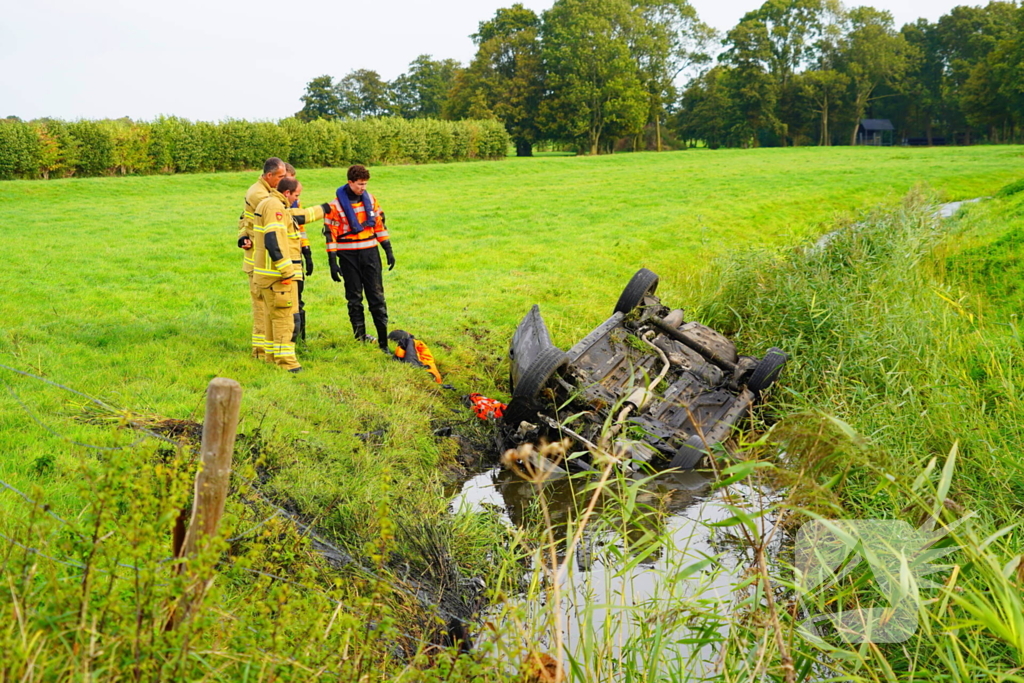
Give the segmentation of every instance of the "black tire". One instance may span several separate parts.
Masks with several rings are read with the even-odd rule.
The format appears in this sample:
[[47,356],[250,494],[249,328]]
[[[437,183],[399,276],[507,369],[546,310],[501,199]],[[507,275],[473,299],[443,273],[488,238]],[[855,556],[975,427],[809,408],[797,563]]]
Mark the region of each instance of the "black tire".
[[660,276],[646,268],[641,268],[632,277],[624,289],[614,309],[616,313],[628,314],[632,311],[642,302],[645,295],[649,293],[653,294],[657,288]]
[[788,356],[780,349],[772,346],[755,367],[746,387],[758,395],[773,385],[778,378],[782,368],[788,360]]
[[513,387],[513,398],[519,398],[532,399],[536,398],[558,370],[566,366],[569,361],[568,355],[562,350],[552,346],[543,349],[521,376],[519,383]]
[[703,440],[699,436],[695,435],[688,438],[686,442],[677,450],[669,466],[670,468],[674,468],[682,470],[691,470],[698,464],[705,454],[705,448]]
[[[533,404],[532,399],[513,397],[507,405],[503,413],[503,419],[506,425],[513,427],[517,427],[522,421],[528,421],[532,422],[536,421],[537,412]],[[499,442],[499,452],[503,452],[506,446]]]

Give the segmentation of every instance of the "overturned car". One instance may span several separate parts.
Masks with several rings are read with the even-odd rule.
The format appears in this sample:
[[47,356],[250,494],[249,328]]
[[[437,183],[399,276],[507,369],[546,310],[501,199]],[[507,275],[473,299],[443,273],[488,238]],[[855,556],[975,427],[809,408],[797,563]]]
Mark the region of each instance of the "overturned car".
[[[770,348],[761,359],[738,355],[734,342],[714,330],[697,322],[685,322],[682,309],[669,310],[655,295],[659,277],[649,269],[640,269],[624,288],[611,316],[566,352],[554,346],[536,304],[517,326],[509,348],[512,398],[504,414],[506,446],[570,437],[592,453],[597,449],[612,452],[633,468],[648,462],[652,468],[695,468],[710,447],[727,439],[733,427],[748,414],[763,392],[775,382],[788,357],[779,348]],[[571,461],[581,467],[590,467],[584,458]]]

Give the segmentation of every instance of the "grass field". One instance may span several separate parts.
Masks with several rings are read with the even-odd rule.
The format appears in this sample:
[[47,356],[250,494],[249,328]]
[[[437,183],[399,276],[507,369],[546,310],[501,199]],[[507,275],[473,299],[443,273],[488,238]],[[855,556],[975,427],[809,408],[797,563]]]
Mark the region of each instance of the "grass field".
[[[392,322],[431,343],[449,380],[461,390],[503,395],[504,353],[510,331],[532,303],[540,304],[557,343],[566,347],[605,316],[631,272],[644,265],[662,274],[662,290],[670,301],[689,304],[688,289],[708,258],[738,247],[787,243],[828,228],[837,219],[864,207],[893,202],[913,186],[925,183],[947,200],[991,194],[1019,173],[1022,152],[1014,147],[948,149],[803,149],[642,154],[587,158],[512,159],[491,163],[376,168],[371,186],[388,214],[398,265],[385,279]],[[299,500],[346,494],[354,508],[342,525],[360,521],[364,497],[350,495],[387,465],[429,478],[444,449],[430,436],[429,421],[455,402],[408,368],[395,365],[351,341],[341,286],[329,280],[323,250],[316,250],[318,268],[307,284],[311,341],[301,354],[307,373],[290,378],[247,360],[247,293],[233,239],[240,197],[255,176],[250,173],[3,183],[0,187],[11,251],[28,271],[8,282],[0,356],[14,366],[72,386],[122,408],[176,418],[196,417],[206,382],[215,375],[235,378],[245,386],[243,432],[259,421],[319,452],[365,454],[355,471],[325,482],[325,469],[296,466],[291,494]],[[3,428],[22,457],[3,466],[18,472],[42,454],[66,452],[59,442],[41,433],[6,396]],[[343,178],[343,170],[301,171],[306,204],[326,200]],[[42,416],[68,416],[64,395],[25,388],[26,398]],[[383,428],[388,432],[383,451],[369,455],[354,435]],[[438,491],[429,485],[415,489],[431,502]],[[339,482],[356,472],[361,483]]]
[[[507,398],[505,351],[509,334],[532,303],[539,303],[557,344],[565,348],[606,317],[631,273],[643,265],[659,273],[664,300],[699,309],[702,315],[738,332],[749,353],[761,354],[768,345],[788,343],[808,377],[829,378],[825,360],[813,355],[806,329],[771,326],[784,301],[750,296],[751,310],[718,306],[710,296],[721,285],[726,304],[744,305],[738,292],[755,292],[778,249],[858,219],[865,208],[896,205],[911,188],[926,187],[930,202],[991,195],[1023,174],[1024,158],[1016,146],[940,149],[813,149],[696,151],[587,158],[551,157],[485,163],[375,168],[370,188],[387,213],[398,266],[384,277],[393,323],[430,343],[443,373],[460,391],[444,392],[422,374],[351,340],[341,286],[330,281],[322,249],[316,249],[317,270],[306,285],[311,340],[299,353],[307,372],[294,377],[248,359],[249,299],[233,234],[242,196],[256,173],[1,183],[0,190],[9,254],[22,269],[5,279],[0,363],[61,383],[138,414],[201,420],[203,390],[213,376],[236,378],[244,387],[242,432],[264,479],[264,490],[291,503],[352,549],[375,541],[391,515],[400,524],[444,516],[443,469],[451,464],[455,444],[431,435],[438,422],[468,420],[456,396],[471,391]],[[100,453],[86,444],[110,447],[133,443],[137,435],[110,427],[117,421],[83,421],[82,398],[5,371],[6,390],[0,396],[0,432],[5,444],[0,479],[36,495],[67,516],[83,506],[80,463]],[[343,170],[300,171],[306,204],[326,201],[343,178]],[[850,398],[807,383],[803,403],[816,406],[812,386],[828,410],[850,420]],[[985,214],[964,244],[981,249],[1001,235],[999,215]],[[487,548],[473,545],[486,530],[464,529],[465,562],[485,563]],[[878,410],[863,428],[874,437],[895,430],[892,411]],[[704,278],[712,261],[748,247],[766,248],[731,260],[714,283]],[[791,315],[821,322],[814,298]],[[948,432],[940,432],[924,453],[949,451]],[[906,439],[936,437],[916,422]],[[872,380],[883,387],[900,369],[890,367]],[[14,495],[0,492],[0,506],[21,510]],[[949,246],[952,270],[967,257]],[[991,363],[979,362],[986,379],[997,375]],[[368,444],[355,435],[381,430]],[[234,524],[243,515],[240,504],[233,504]]]

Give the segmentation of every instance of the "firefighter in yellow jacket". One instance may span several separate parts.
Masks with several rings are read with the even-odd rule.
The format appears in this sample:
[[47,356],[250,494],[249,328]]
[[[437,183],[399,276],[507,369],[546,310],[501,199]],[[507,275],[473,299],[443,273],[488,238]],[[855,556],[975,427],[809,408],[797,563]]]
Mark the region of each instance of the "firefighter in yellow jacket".
[[[247,190],[243,211],[239,219],[238,232],[238,246],[244,250],[243,270],[248,276],[253,315],[252,338],[252,356],[259,358],[263,357],[266,338],[264,323],[265,316],[260,291],[254,280],[254,241],[255,214],[257,206],[268,197],[286,175],[286,162],[273,156],[265,161],[262,177]],[[330,207],[327,203],[305,209],[288,209],[287,213],[295,217],[298,222],[305,223],[321,220]]]
[[253,232],[253,282],[262,300],[265,339],[263,346],[265,357],[279,366],[291,372],[299,372],[301,367],[296,358],[295,347],[298,311],[298,292],[296,279],[302,277],[301,259],[297,265],[292,255],[301,254],[300,237],[294,220],[288,209],[291,200],[287,199],[285,192],[294,195],[299,183],[291,178],[284,178],[255,209]]

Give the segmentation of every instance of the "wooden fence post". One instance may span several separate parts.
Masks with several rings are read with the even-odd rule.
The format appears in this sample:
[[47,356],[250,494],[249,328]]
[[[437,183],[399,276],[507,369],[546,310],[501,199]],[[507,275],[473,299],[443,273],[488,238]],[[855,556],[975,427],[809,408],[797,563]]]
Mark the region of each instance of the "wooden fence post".
[[186,561],[182,565],[184,571],[191,575],[192,587],[172,615],[169,627],[178,623],[186,616],[192,603],[205,592],[208,582],[187,567],[187,560],[196,554],[205,539],[211,538],[216,534],[224,509],[229,486],[233,451],[239,418],[242,389],[238,382],[224,378],[214,378],[208,386],[206,407],[201,446],[201,466],[196,478],[191,519],[179,555]]

